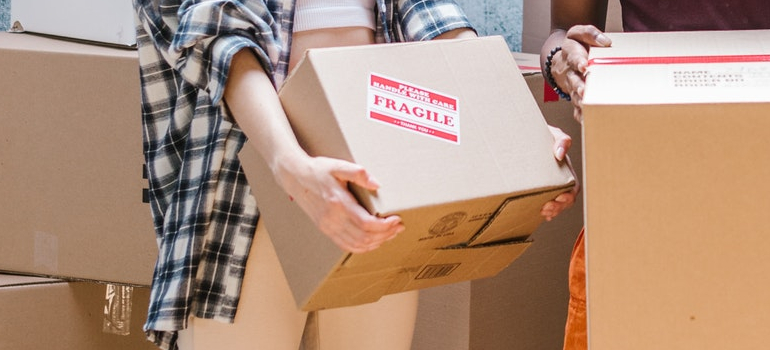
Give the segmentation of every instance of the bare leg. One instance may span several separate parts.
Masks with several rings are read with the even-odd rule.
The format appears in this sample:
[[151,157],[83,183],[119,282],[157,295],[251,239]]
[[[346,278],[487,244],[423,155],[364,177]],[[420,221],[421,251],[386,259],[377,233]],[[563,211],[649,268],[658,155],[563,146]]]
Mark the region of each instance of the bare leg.
[[320,350],[410,350],[417,315],[418,291],[412,291],[398,294],[385,296],[377,302],[358,306],[318,311],[318,325]]
[[297,350],[301,340],[307,314],[298,310],[280,265],[270,238],[260,221],[248,260],[238,309],[233,325],[212,320],[195,318],[191,319],[188,330],[180,332],[180,350],[204,350],[217,349],[244,350],[248,349]]

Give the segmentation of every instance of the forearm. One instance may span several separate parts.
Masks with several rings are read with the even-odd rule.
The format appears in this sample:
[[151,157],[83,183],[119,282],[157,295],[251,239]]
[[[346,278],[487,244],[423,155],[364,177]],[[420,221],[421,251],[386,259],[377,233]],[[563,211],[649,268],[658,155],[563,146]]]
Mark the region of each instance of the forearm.
[[608,0],[551,0],[551,27],[552,31],[560,29],[566,31],[574,25],[592,25],[603,31],[605,27],[607,12]]
[[541,49],[540,55],[541,61],[541,68],[544,68],[546,58],[552,49],[562,45],[569,29],[576,25],[592,25],[603,31],[605,26],[608,0],[551,0],[551,34],[546,40]]
[[278,167],[282,164],[291,164],[296,160],[308,155],[301,149],[292,130],[274,87],[268,75],[249,49],[243,49],[233,57],[224,93],[224,98],[231,113],[236,122],[246,135],[253,147],[257,149],[275,174],[279,171]]
[[546,75],[545,68],[545,64],[547,56],[549,55],[551,50],[561,45],[566,37],[566,31],[561,29],[555,29],[551,34],[546,40],[541,48],[540,55],[540,63],[541,71],[544,77]]
[[433,39],[456,39],[473,38],[478,37],[476,33],[473,29],[469,28],[458,28],[441,34]]

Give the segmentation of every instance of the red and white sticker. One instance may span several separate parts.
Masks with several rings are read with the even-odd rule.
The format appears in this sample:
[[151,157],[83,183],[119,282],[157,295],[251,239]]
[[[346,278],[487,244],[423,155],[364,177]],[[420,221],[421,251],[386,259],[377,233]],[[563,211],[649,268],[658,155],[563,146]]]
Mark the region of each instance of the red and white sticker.
[[460,144],[460,120],[458,98],[422,87],[378,74],[371,72],[368,87],[368,98],[367,111],[370,119],[408,130],[413,132],[447,141],[456,144]]

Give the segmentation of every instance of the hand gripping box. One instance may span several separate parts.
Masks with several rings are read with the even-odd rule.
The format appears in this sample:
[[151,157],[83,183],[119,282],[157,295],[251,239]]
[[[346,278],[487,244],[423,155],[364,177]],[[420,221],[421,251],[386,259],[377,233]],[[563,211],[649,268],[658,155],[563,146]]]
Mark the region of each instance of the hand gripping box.
[[770,30],[612,34],[613,47],[605,49],[592,48],[584,105],[584,169],[586,207],[589,347],[593,349],[757,349],[767,347],[766,333],[770,312],[767,290],[770,286],[770,221],[768,215],[770,192],[770,158],[766,154],[770,144]]
[[574,176],[567,165],[554,160],[552,136],[504,40],[500,37],[310,50],[279,92],[295,133],[307,153],[345,159],[366,167],[383,185],[376,193],[353,189],[362,206],[378,216],[401,215],[407,230],[375,251],[363,254],[350,254],[341,250],[316,228],[295,203],[275,184],[271,172],[248,143],[241,152],[241,160],[298,305],[306,310],[346,306],[376,301],[383,295],[496,275],[529,247],[528,237],[543,220],[539,213],[543,204],[574,185]]

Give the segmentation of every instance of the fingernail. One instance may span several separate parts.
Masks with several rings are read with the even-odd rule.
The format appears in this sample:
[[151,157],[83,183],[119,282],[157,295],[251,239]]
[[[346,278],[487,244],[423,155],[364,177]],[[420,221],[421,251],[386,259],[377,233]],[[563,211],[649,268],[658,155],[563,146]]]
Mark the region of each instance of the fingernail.
[[566,153],[564,147],[559,146],[556,151],[556,157],[559,161],[563,160]]
[[597,44],[598,43],[604,46],[608,46],[611,45],[611,40],[605,34],[601,33],[596,37]]

